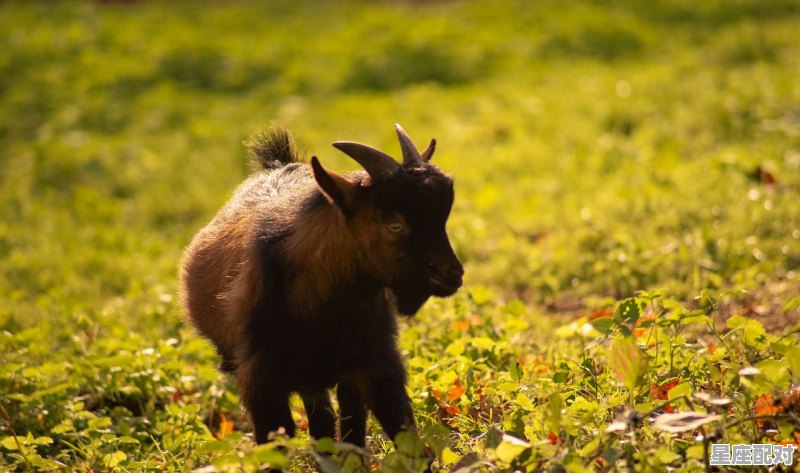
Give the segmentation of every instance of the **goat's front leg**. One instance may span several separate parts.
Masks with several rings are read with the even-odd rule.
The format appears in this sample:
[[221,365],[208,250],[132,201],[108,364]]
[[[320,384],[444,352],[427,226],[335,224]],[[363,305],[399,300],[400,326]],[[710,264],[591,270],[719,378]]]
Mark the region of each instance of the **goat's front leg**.
[[370,373],[366,393],[366,402],[388,436],[394,441],[397,434],[404,430],[415,430],[416,425],[414,420],[411,402],[406,392],[406,373],[398,354],[393,353],[391,357],[380,364],[380,368]]
[[[388,436],[390,437],[397,448],[396,439],[397,435],[403,431],[411,432],[416,436],[416,424],[414,419],[411,401],[406,392],[406,373],[399,355],[397,354],[383,366],[385,367],[380,374],[370,379],[367,400],[368,405]],[[423,451],[419,453],[419,457],[413,458],[417,468],[426,472],[431,471],[430,466],[434,458],[432,451],[429,447],[422,445]]]

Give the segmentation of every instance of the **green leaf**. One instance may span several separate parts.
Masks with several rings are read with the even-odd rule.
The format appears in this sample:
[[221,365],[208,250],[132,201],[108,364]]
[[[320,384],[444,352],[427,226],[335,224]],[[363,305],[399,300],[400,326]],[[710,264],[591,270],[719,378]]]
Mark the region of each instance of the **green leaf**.
[[118,451],[113,453],[108,454],[103,457],[103,464],[110,468],[116,468],[119,464],[127,459],[127,455],[122,451]]
[[267,444],[255,447],[253,453],[261,465],[265,464],[273,468],[286,468],[291,464],[285,454],[275,449],[274,445]]
[[478,348],[491,351],[497,343],[495,341],[487,337],[474,337],[470,342],[471,345]]
[[511,316],[520,317],[526,313],[526,307],[524,303],[517,299],[513,299],[504,306],[501,309],[504,314]]
[[[317,452],[312,452],[313,457],[315,462],[318,469],[321,473],[340,473],[344,470],[328,455],[323,455]],[[360,470],[354,470],[357,471],[362,471]]]
[[578,454],[583,457],[587,457],[595,451],[600,445],[601,440],[601,436],[594,436],[588,443],[581,448],[577,450]]
[[65,466],[64,464],[49,458],[44,458],[37,453],[30,453],[27,455],[27,459],[31,464],[32,466],[36,467],[38,471],[50,471],[58,469]]
[[745,317],[740,315],[733,315],[727,319],[726,324],[729,329],[734,329],[741,328],[745,326],[749,320]]
[[681,322],[686,325],[695,324],[699,324],[710,325],[714,322],[711,318],[701,311],[694,311],[687,314],[681,318]]
[[787,303],[783,308],[783,312],[785,313],[793,309],[800,307],[800,297],[796,297]]
[[651,291],[640,290],[635,292],[636,296],[642,299],[653,300],[658,299],[663,297],[664,293],[664,289],[655,289]]
[[491,301],[494,297],[493,293],[489,289],[484,286],[472,286],[469,291],[469,295],[472,300],[476,305],[481,306],[486,304]]
[[202,454],[213,453],[219,454],[230,451],[233,448],[228,442],[219,440],[211,440],[203,444],[196,448],[197,452]]
[[465,346],[462,340],[455,340],[449,344],[446,350],[446,353],[453,356],[461,355],[465,350]]
[[213,459],[213,465],[218,468],[227,470],[231,467],[239,467],[242,462],[242,458],[238,454],[234,453],[224,455],[220,456]]
[[449,448],[445,448],[442,452],[441,459],[443,464],[447,465],[456,463],[460,459],[459,455],[455,453]]
[[655,456],[662,465],[667,465],[679,461],[682,457],[678,454],[664,447],[659,447],[655,452]]
[[635,325],[636,321],[641,317],[641,309],[637,300],[633,298],[629,298],[622,301],[617,308],[614,315],[614,319],[620,322],[631,326]]
[[68,432],[74,431],[74,425],[70,419],[64,419],[63,421],[51,429],[50,428],[50,433],[58,435]]
[[733,315],[726,322],[729,328],[734,329],[741,329],[742,331],[745,344],[754,348],[761,348],[766,345],[767,342],[766,331],[763,326],[759,321],[751,319],[738,315]]
[[314,447],[316,451],[323,453],[335,453],[336,449],[335,441],[332,438],[326,437],[319,439],[315,442]]
[[88,428],[93,431],[102,430],[111,427],[112,423],[112,419],[109,417],[99,417],[89,420],[88,424]]
[[791,346],[785,354],[784,358],[788,364],[791,371],[793,383],[800,381],[800,346]]
[[671,400],[675,399],[681,396],[685,396],[690,399],[692,392],[692,388],[689,382],[685,382],[677,385],[668,391],[668,399]]
[[513,382],[504,382],[506,383],[501,383],[496,386],[497,390],[503,391],[507,393],[512,393],[518,390],[520,386],[519,383]]
[[640,383],[648,369],[648,362],[645,354],[636,344],[632,338],[625,337],[617,341],[612,348],[609,357],[609,365],[616,379],[628,388],[633,392]]
[[522,369],[519,363],[516,358],[512,358],[509,364],[509,372],[511,376],[514,381],[519,381],[522,377]]
[[558,432],[561,430],[562,420],[562,412],[564,405],[561,395],[557,392],[551,394],[548,400],[545,413],[545,420],[549,430],[552,432]]
[[534,410],[534,406],[532,402],[523,393],[519,393],[515,399],[517,404],[524,409],[525,409],[529,411],[533,411]]
[[504,435],[500,430],[495,427],[491,427],[487,432],[485,436],[485,444],[486,448],[496,448],[502,441]]
[[764,360],[753,365],[761,371],[761,375],[756,377],[757,381],[761,376],[775,388],[781,389],[788,385],[790,380],[789,365],[788,360],[773,360]]
[[[18,449],[17,442],[13,436],[7,436],[1,441],[0,442],[0,446],[1,446],[7,450],[11,451],[15,451]],[[23,442],[18,442],[21,443]]]
[[397,434],[394,441],[395,445],[397,451],[416,457],[424,454],[424,446],[418,436],[411,432],[404,431]]
[[558,370],[553,374],[552,379],[554,383],[559,383],[559,384],[567,382],[569,378],[570,372],[566,370]]
[[603,334],[608,334],[611,330],[618,323],[610,317],[600,317],[591,321],[591,325],[598,331]]
[[518,457],[531,447],[529,443],[509,435],[503,435],[502,441],[495,450],[495,454],[498,459],[499,460],[506,463],[511,463]]
[[5,395],[5,397],[11,400],[15,400],[20,402],[23,403],[28,403],[32,400],[32,396],[22,394],[18,393],[12,393]]
[[702,445],[696,445],[689,447],[686,451],[686,457],[695,459],[699,460],[703,460],[705,458],[705,454],[704,449]]
[[[363,456],[355,451],[345,451],[341,463],[341,473],[367,473],[369,470],[365,464],[364,456]],[[322,472],[325,473],[332,473],[330,472]],[[338,470],[334,470],[335,473]]]
[[53,443],[53,439],[49,437],[45,436],[40,436],[35,439],[33,443],[37,445],[49,445]]
[[795,424],[789,420],[781,419],[776,422],[776,425],[780,433],[780,438],[787,440],[795,441],[794,433],[796,429],[795,428]]

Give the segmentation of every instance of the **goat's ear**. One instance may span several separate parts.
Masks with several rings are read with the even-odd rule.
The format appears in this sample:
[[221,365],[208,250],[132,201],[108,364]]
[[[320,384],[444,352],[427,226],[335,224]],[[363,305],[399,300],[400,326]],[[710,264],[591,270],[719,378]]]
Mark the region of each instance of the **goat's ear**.
[[355,190],[357,185],[351,182],[341,175],[335,172],[327,170],[320,164],[316,156],[311,157],[311,165],[316,182],[323,193],[330,201],[336,205],[346,214],[350,212],[354,199]]

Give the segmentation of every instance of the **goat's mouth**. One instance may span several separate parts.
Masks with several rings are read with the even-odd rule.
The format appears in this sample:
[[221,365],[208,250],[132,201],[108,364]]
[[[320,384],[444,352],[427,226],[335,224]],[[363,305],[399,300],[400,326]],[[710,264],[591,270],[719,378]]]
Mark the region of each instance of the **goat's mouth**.
[[462,278],[454,279],[444,279],[434,276],[429,276],[428,281],[433,287],[433,288],[437,290],[435,294],[438,295],[441,291],[442,295],[450,295],[454,293],[461,287],[462,283]]

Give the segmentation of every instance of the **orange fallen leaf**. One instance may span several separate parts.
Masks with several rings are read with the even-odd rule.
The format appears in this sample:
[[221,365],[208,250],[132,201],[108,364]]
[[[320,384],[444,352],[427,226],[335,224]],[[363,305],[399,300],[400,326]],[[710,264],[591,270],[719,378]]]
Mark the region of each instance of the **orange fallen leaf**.
[[461,409],[458,406],[452,405],[444,405],[440,406],[447,414],[450,418],[451,417],[455,416],[462,413]]
[[181,401],[184,396],[185,393],[180,389],[176,389],[176,390],[172,395],[172,402],[175,403]]
[[591,321],[600,318],[608,317],[612,317],[613,316],[613,312],[605,309],[596,309],[588,316],[588,320]]
[[[679,384],[680,380],[680,376],[673,380],[660,384],[654,384],[650,386],[650,390],[652,399],[657,400],[668,400],[669,398],[668,394],[670,390]],[[671,405],[668,404],[664,406],[664,411],[670,413],[675,412]]]
[[[766,393],[756,398],[753,407],[755,415],[760,415],[767,416],[782,413],[795,415],[800,413],[800,388],[795,388],[787,393],[776,399],[772,393]],[[756,419],[758,427],[764,429],[772,427],[770,419],[766,418]],[[795,432],[793,437],[798,438],[798,432]]]
[[454,401],[458,399],[463,395],[464,395],[466,391],[466,387],[462,385],[459,379],[456,379],[448,390],[446,398],[447,401]]
[[470,324],[468,321],[464,320],[462,321],[456,321],[451,324],[452,328],[456,330],[465,331],[469,330]]
[[217,439],[222,439],[233,431],[234,426],[233,422],[228,421],[224,414],[221,414],[221,418],[218,430],[216,434]]
[[[766,393],[757,397],[754,403],[754,411],[755,415],[774,415],[779,411],[779,407],[773,397],[772,393]],[[758,427],[762,429],[766,427],[766,421],[762,419],[756,419]]]
[[535,374],[540,375],[547,375],[550,371],[550,366],[542,357],[538,357],[533,360],[532,364],[535,368],[533,370]]
[[[636,323],[636,328],[633,329],[632,332],[635,337],[641,337],[649,331],[653,331],[655,328],[655,317],[651,315],[639,318]],[[649,323],[649,325],[645,327],[641,327],[647,323]]]
[[756,415],[763,414],[775,414],[778,410],[778,406],[775,400],[772,396],[772,393],[764,393],[756,398],[756,402],[752,405],[755,410]]
[[678,385],[680,381],[680,376],[674,379],[661,384],[655,384],[651,385],[650,389],[651,393],[651,397],[656,400],[668,400],[668,392],[673,388]]

